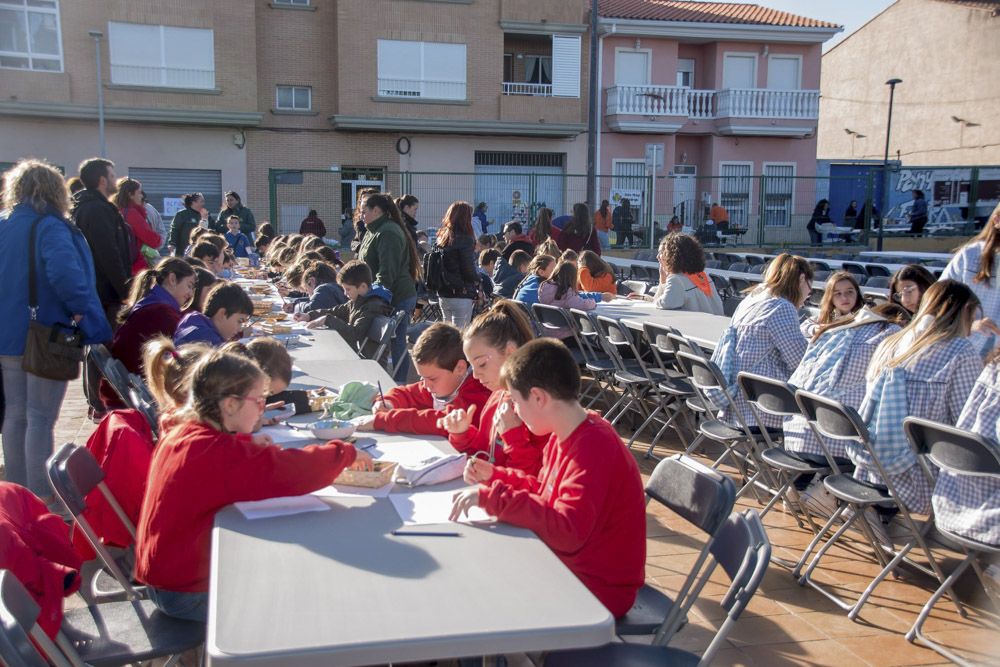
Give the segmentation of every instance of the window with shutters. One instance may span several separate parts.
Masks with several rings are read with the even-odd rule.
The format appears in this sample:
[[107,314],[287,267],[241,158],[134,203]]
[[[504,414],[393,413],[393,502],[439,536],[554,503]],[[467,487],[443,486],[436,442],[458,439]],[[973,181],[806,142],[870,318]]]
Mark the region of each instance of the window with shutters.
[[194,89],[215,89],[214,32],[210,29],[188,28],[169,26],[108,22],[111,70],[111,80],[112,84],[158,87]]
[[552,95],[558,97],[580,97],[581,65],[581,37],[577,35],[552,35]]
[[791,223],[791,216],[794,206],[794,189],[795,163],[764,163],[763,168],[764,225],[774,227],[788,227]]
[[751,209],[752,181],[751,174],[753,166],[751,162],[720,162],[720,203],[729,213],[730,227],[747,228]]
[[0,0],[0,68],[23,69],[42,71],[61,72],[63,68],[59,7],[57,0]]
[[390,40],[378,40],[377,58],[378,74],[378,95],[384,97],[411,98],[424,98],[446,100],[466,100],[466,44],[460,44]]

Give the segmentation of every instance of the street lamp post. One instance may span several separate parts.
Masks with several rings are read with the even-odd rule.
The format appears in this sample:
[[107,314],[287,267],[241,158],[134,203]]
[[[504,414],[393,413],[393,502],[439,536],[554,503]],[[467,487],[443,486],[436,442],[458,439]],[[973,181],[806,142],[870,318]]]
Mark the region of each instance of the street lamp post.
[[884,158],[883,165],[883,186],[882,209],[877,240],[877,251],[883,251],[883,244],[884,228],[888,211],[890,182],[888,164],[889,148],[894,96],[894,91],[897,84],[902,83],[902,80],[898,78],[892,78],[885,82],[890,88],[890,95],[889,99]]
[[104,101],[103,92],[102,60],[101,55],[101,41],[103,34],[101,31],[93,30],[88,33],[94,40],[96,56],[97,92],[98,117],[99,131],[100,158],[107,157],[105,135]]

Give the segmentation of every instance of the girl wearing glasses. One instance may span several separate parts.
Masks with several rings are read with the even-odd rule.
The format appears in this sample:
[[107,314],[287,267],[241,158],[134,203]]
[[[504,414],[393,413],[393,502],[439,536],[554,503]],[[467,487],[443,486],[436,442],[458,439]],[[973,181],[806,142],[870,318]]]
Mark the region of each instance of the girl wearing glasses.
[[135,572],[137,579],[148,585],[149,597],[162,612],[178,618],[205,622],[207,615],[211,531],[215,513],[233,502],[260,500],[275,497],[306,494],[330,484],[345,468],[372,469],[371,457],[340,441],[286,450],[274,445],[268,435],[251,435],[264,410],[269,380],[257,363],[243,355],[219,349],[213,351],[199,361],[190,372],[190,398],[160,440],[154,452],[145,496],[138,523]]
[[889,285],[890,300],[906,308],[911,314],[917,312],[924,294],[935,281],[933,276],[927,269],[920,265],[910,264],[898,270],[893,276]]

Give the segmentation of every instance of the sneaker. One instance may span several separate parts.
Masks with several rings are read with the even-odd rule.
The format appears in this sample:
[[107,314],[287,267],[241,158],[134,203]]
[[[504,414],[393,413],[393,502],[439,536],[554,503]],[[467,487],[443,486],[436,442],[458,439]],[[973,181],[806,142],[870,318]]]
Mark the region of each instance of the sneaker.
[[862,518],[866,521],[875,537],[878,544],[891,548],[893,547],[893,542],[889,534],[888,527],[883,521],[880,515],[872,507],[866,507]]
[[801,494],[801,504],[812,513],[818,516],[829,517],[835,512],[838,506],[836,497],[831,494],[820,479],[817,476]]

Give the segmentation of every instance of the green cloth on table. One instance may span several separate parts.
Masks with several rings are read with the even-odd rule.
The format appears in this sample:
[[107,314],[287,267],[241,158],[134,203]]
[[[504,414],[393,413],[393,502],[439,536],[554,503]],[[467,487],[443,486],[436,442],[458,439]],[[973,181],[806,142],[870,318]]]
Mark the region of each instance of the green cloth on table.
[[324,413],[324,418],[330,418],[342,420],[347,420],[357,417],[371,414],[371,408],[378,391],[377,387],[369,383],[363,382],[349,382],[342,387],[336,400],[328,403]]

